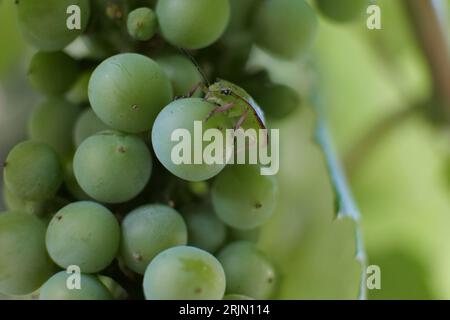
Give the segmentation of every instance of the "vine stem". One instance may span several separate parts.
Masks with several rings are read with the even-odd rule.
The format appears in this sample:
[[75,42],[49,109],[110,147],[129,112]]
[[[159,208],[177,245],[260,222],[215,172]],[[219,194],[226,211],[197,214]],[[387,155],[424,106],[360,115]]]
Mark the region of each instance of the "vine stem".
[[441,107],[440,113],[445,117],[447,121],[450,121],[450,57],[448,43],[436,12],[431,1],[421,0],[404,0],[404,4],[411,21],[419,44],[428,65],[433,82],[434,92],[435,96],[443,103],[435,105]]

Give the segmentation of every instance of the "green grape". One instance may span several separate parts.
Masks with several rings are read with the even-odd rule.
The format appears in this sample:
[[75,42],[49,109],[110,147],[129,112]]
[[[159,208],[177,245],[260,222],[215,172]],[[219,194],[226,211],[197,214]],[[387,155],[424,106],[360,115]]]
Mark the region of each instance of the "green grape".
[[87,70],[89,71],[84,71],[78,78],[72,87],[68,92],[66,98],[71,102],[77,104],[83,104],[87,102],[88,100],[88,87],[89,81],[93,71],[91,70]]
[[[90,14],[90,5],[89,0],[19,0],[15,2],[17,6],[18,12],[19,25],[26,39],[33,45],[39,49],[45,51],[57,51],[62,49],[83,33],[87,26]],[[68,29],[68,22],[73,22],[71,18],[72,14],[67,14],[68,7],[76,5],[80,8],[80,22],[79,29]]]
[[75,199],[80,200],[92,200],[92,198],[87,195],[80,186],[77,181],[74,173],[73,164],[73,157],[70,158],[65,160],[63,164],[64,174],[64,184],[67,190]]
[[171,81],[174,91],[174,95],[180,97],[185,96],[197,85],[202,82],[202,77],[200,73],[195,66],[188,58],[181,55],[172,55],[159,58],[157,61],[164,70]]
[[303,0],[267,0],[262,3],[257,12],[254,23],[254,36],[257,45],[275,55],[284,59],[293,59],[305,52],[310,48],[316,35],[318,27],[318,22],[315,11]]
[[227,231],[226,227],[220,219],[218,219],[211,208],[204,206],[191,206],[182,211],[184,215],[188,229],[189,240],[189,244],[209,252],[213,253],[219,249],[224,243],[226,239]]
[[151,129],[153,123],[159,111],[172,100],[172,89],[170,81],[160,66],[149,58],[139,54],[126,53],[114,56],[102,62],[95,70],[89,82],[89,97],[93,110],[102,121],[111,127],[125,132],[138,133]]
[[226,38],[230,37],[234,37],[238,34],[242,32],[246,32],[250,30],[253,15],[258,6],[263,0],[229,0],[231,12],[230,16],[230,20],[225,36]]
[[65,271],[61,271],[52,276],[41,288],[39,296],[40,300],[112,300],[112,296],[108,290],[98,278],[94,276],[85,274],[79,274],[80,280],[79,278],[80,289],[75,288],[76,280],[72,281],[72,277],[79,276],[77,275],[68,273]]
[[234,165],[227,168],[222,172],[214,182],[212,190],[212,201],[215,211],[219,217],[228,225],[238,229],[253,229],[265,223],[272,215],[276,207],[278,194],[278,187],[276,179],[272,176],[264,176],[260,174],[260,170],[258,166],[244,165]]
[[181,0],[164,0],[157,3],[156,13],[159,21],[161,32],[164,38],[173,45],[189,49],[200,49],[210,45],[219,39],[224,32],[228,24],[230,17],[230,7],[229,0],[193,0],[189,1]]
[[337,1],[333,0],[316,0],[317,6],[321,13],[328,18],[337,22],[346,22],[354,20],[360,18],[362,18],[367,8],[370,4],[370,0],[341,0]]
[[152,160],[150,152],[142,139],[132,135],[128,135],[113,131],[104,131],[85,140],[76,151],[73,164],[75,176],[80,186],[89,196],[98,201],[108,203],[121,203],[130,200],[139,194],[143,190],[150,178],[152,167]]
[[38,91],[46,95],[58,95],[63,94],[70,89],[79,75],[79,70],[77,62],[74,59],[63,52],[41,52],[36,53],[32,59],[28,71],[28,76],[32,86]]
[[39,142],[31,141],[26,141],[15,146],[9,154],[4,165],[4,178],[5,186],[13,193],[20,198],[27,200],[40,201],[52,198],[56,193],[62,183],[63,175],[61,166],[59,162],[58,155],[47,145]]
[[29,137],[33,140],[45,143],[52,147],[59,155],[62,159],[66,158],[73,153],[74,149],[73,140],[73,132],[75,124],[81,110],[78,106],[69,102],[62,98],[58,97],[52,97],[38,106],[32,113],[29,120],[28,127]]
[[255,99],[268,117],[271,117],[275,119],[282,119],[287,117],[297,110],[300,105],[300,100],[299,96],[296,91],[289,87],[285,85],[279,84],[273,84],[262,88],[258,94],[254,96]]
[[147,300],[218,300],[222,299],[225,291],[226,282],[223,268],[215,257],[205,251],[197,248],[185,246],[179,246],[164,251],[154,258],[147,268],[144,277],[143,287],[145,296]]
[[0,292],[9,295],[23,295],[31,293],[37,289],[50,277],[54,270],[54,266],[47,254],[45,247],[45,225],[37,217],[25,213],[15,212],[0,213]]
[[127,267],[140,274],[144,274],[147,266],[159,253],[171,247],[183,245],[187,245],[187,231],[185,223],[183,219],[179,213],[170,207],[162,205],[145,205],[134,210],[127,215],[123,221],[122,226],[122,231],[121,254]]
[[[174,101],[161,111],[154,124],[152,134],[152,141],[154,150],[159,160],[167,170],[178,177],[190,181],[201,181],[209,179],[213,177],[223,170],[228,159],[225,145],[223,153],[224,155],[223,161],[216,163],[208,164],[204,161],[200,164],[195,164],[194,160],[194,143],[191,144],[191,159],[187,159],[180,164],[176,164],[172,158],[172,153],[176,153],[177,146],[186,140],[172,141],[172,135],[177,129],[182,130],[187,130],[190,134],[191,141],[195,138],[194,125],[194,121],[198,121],[203,122],[203,131],[214,128],[220,128],[224,137],[226,136],[225,129],[232,126],[230,120],[223,114],[217,114],[211,118],[206,122],[204,122],[210,112],[214,109],[214,105],[199,98],[188,98]],[[202,150],[210,143],[204,142]],[[231,143],[228,147],[232,147]]]
[[46,235],[46,242],[47,250],[53,260],[61,267],[66,268],[72,265],[78,266],[83,273],[94,273],[104,269],[112,262],[118,252],[120,237],[120,227],[114,215],[106,208],[99,204],[93,202],[83,201],[69,204],[60,210],[53,218],[48,227]]
[[134,39],[142,41],[146,41],[152,38],[156,33],[158,25],[156,15],[152,9],[144,7],[133,10],[128,16],[127,23],[128,32]]
[[100,120],[91,108],[88,108],[80,114],[75,124],[74,131],[74,142],[75,146],[79,147],[83,141],[93,135],[106,130],[111,129]]
[[113,279],[109,277],[101,275],[98,275],[98,278],[103,285],[107,288],[113,299],[118,300],[125,300],[129,298],[129,296],[125,289]]
[[224,296],[223,300],[255,300],[252,298],[244,295],[234,294],[229,294]]
[[249,296],[259,300],[263,299],[267,299],[271,297],[276,287],[276,273],[274,267],[264,254],[257,248],[255,244],[249,242],[242,241],[231,243],[219,253],[218,258],[224,269],[226,276],[226,292],[231,293]]
[[248,230],[245,230],[233,228],[229,228],[229,238],[233,241],[238,241],[242,240],[257,243],[260,237],[261,229],[262,228],[256,228]]

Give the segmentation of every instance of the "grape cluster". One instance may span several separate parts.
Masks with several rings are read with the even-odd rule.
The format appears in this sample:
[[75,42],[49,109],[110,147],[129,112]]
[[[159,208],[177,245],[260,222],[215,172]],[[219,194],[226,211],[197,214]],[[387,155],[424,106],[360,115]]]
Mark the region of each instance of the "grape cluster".
[[[273,263],[257,245],[259,229],[274,213],[279,192],[276,177],[260,175],[259,165],[191,164],[174,164],[170,157],[174,146],[170,133],[180,128],[194,134],[194,121],[201,121],[205,127],[221,131],[235,127],[244,112],[254,112],[250,118],[242,118],[240,126],[248,128],[264,124],[262,110],[268,123],[288,117],[299,107],[300,99],[295,90],[272,81],[267,71],[246,68],[255,45],[277,58],[291,60],[304,54],[311,48],[318,25],[316,12],[305,0],[18,0],[17,4],[18,20],[24,36],[38,51],[31,60],[28,73],[30,84],[46,98],[35,109],[29,119],[28,139],[13,148],[4,163],[4,199],[9,211],[0,215],[0,292],[9,295],[26,295],[38,290],[40,299],[113,299],[124,298],[169,299],[264,299],[273,297],[279,282],[279,275]],[[240,101],[254,101],[236,112],[216,109],[233,94]],[[66,23],[68,6],[79,7],[80,29],[69,29]],[[74,40],[87,48],[86,56],[75,58],[65,48]],[[68,282],[73,275],[64,270],[73,266],[80,268],[80,289],[69,288]],[[208,88],[208,79],[222,78],[234,83],[225,89],[220,81]],[[318,1],[319,8],[326,12],[339,1]],[[342,20],[344,15],[340,14],[335,19]]]

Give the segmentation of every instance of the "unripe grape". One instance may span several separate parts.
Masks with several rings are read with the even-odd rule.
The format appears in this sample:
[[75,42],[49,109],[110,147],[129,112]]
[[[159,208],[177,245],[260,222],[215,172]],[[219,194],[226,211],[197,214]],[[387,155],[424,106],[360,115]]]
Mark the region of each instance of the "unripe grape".
[[0,214],[0,292],[9,295],[24,295],[33,292],[37,289],[50,277],[54,270],[54,266],[47,254],[45,247],[45,224],[35,216],[19,212],[7,212]]
[[145,41],[151,39],[155,34],[157,30],[158,25],[156,16],[153,10],[149,8],[143,7],[134,10],[128,15],[127,24],[128,31],[131,36],[136,40]]
[[253,229],[265,223],[272,215],[276,207],[278,195],[278,185],[276,179],[272,176],[265,176],[260,174],[260,169],[258,166],[246,165],[234,165],[226,168],[218,177],[214,182],[212,192],[212,203],[215,211],[221,220],[230,226],[239,229]]
[[227,234],[227,229],[223,222],[214,214],[213,209],[206,206],[191,206],[182,210],[187,224],[189,237],[189,244],[212,253],[216,252],[225,242]]
[[[203,160],[201,164],[195,164],[193,159],[194,151],[191,152],[192,158],[186,163],[176,164],[172,158],[174,148],[182,142],[178,141],[172,141],[172,134],[177,130],[186,130],[190,133],[191,143],[195,134],[194,129],[194,121],[202,122],[203,132],[211,128],[220,128],[224,138],[226,136],[225,131],[226,127],[231,127],[230,120],[223,114],[218,114],[209,119],[207,122],[204,121],[215,106],[199,98],[188,98],[174,101],[161,111],[155,122],[152,133],[152,141],[154,150],[159,160],[167,170],[178,177],[190,181],[201,181],[209,179],[213,177],[223,170],[227,162],[225,149],[224,152],[224,159],[219,163],[207,164]],[[209,143],[204,143],[202,150],[198,150],[195,152],[202,152]],[[194,143],[191,144],[192,150],[194,149]],[[203,137],[195,137],[198,139]]]
[[52,97],[40,104],[32,113],[29,119],[28,128],[30,138],[33,140],[45,143],[52,147],[59,155],[63,160],[74,152],[73,139],[73,130],[77,119],[81,110],[77,105],[73,104],[62,98],[58,97]]
[[197,248],[185,246],[180,246],[166,250],[161,253],[150,263],[145,272],[143,285],[145,296],[147,300],[218,300],[222,299],[225,291],[225,275],[222,267],[215,257],[205,251]]
[[80,289],[76,288],[68,289],[67,282],[71,283],[70,278],[74,276],[66,271],[62,271],[52,276],[40,289],[39,299],[42,300],[112,300],[112,296],[108,290],[97,277],[85,274],[80,274]]
[[102,62],[95,70],[89,82],[89,100],[94,111],[103,122],[114,129],[132,133],[139,133],[150,129],[159,111],[172,100],[173,92],[170,81],[160,66],[150,58],[139,54],[127,53],[114,56]]
[[74,143],[76,147],[80,146],[82,142],[91,136],[98,133],[103,131],[111,129],[104,123],[100,120],[91,108],[89,108],[82,112],[79,116],[75,124],[74,131]]
[[219,39],[224,32],[228,24],[230,16],[230,7],[229,0],[193,0],[189,1],[181,0],[165,0],[163,1],[158,1],[156,11],[162,35],[172,45],[189,49],[200,49],[210,45]]
[[279,84],[271,84],[273,85],[263,86],[259,92],[259,93],[253,96],[258,103],[264,111],[266,115],[275,119],[282,119],[287,117],[291,114],[297,110],[301,102],[298,93],[291,88],[285,85]]
[[197,69],[195,65],[187,58],[181,55],[173,55],[169,56],[165,56],[156,60],[164,70],[167,75],[171,81],[174,92],[174,95],[178,97],[185,96],[192,90],[194,86],[200,84],[202,81],[202,77],[200,73]]
[[366,9],[370,5],[370,0],[338,0],[340,1],[332,0],[316,0],[317,6],[322,14],[334,21],[339,22],[347,22],[363,17]]
[[256,14],[253,30],[256,44],[278,57],[285,59],[293,59],[305,52],[311,47],[317,33],[318,25],[316,14],[312,8],[303,0],[266,0],[260,6]]
[[276,274],[274,266],[260,250],[252,243],[243,241],[232,243],[226,247],[219,253],[218,258],[224,269],[227,281],[226,292],[248,296],[257,299],[267,299],[271,297],[276,287]]
[[[18,10],[19,25],[26,39],[34,46],[43,51],[57,51],[62,49],[83,33],[87,26],[90,14],[90,5],[89,0],[20,0],[15,2]],[[67,11],[69,7],[74,8],[77,6],[80,10],[79,14],[80,22],[79,28],[69,29],[66,21],[72,22],[70,15]]]
[[113,131],[105,131],[86,139],[77,150],[74,157],[74,170],[75,176],[80,186],[89,196],[98,201],[108,203],[121,203],[130,200],[139,194],[144,188],[150,178],[152,167],[152,161],[150,152],[144,142],[139,138],[132,135],[128,135]]
[[9,154],[4,165],[4,179],[6,187],[17,196],[25,200],[40,201],[52,198],[56,193],[62,182],[62,170],[58,156],[52,148],[43,143],[32,141],[26,141],[15,146]]
[[138,208],[129,213],[122,222],[122,230],[121,254],[126,265],[132,270],[143,275],[148,265],[157,254],[171,247],[183,245],[186,245],[188,236],[185,222],[179,213],[175,210],[167,206],[161,205],[147,205]]
[[255,300],[252,298],[244,295],[236,294],[228,294],[224,296],[223,300]]
[[34,55],[30,63],[28,71],[28,76],[32,86],[38,91],[46,95],[60,95],[65,93],[72,86],[79,76],[79,69],[77,61],[63,52],[59,51],[57,52],[39,52]]
[[94,273],[104,269],[112,262],[116,255],[119,248],[120,236],[120,227],[114,215],[106,208],[94,202],[83,201],[69,204],[60,210],[52,219],[48,227],[46,235],[46,247],[52,259],[61,267],[66,268],[72,265],[78,266],[83,273]]

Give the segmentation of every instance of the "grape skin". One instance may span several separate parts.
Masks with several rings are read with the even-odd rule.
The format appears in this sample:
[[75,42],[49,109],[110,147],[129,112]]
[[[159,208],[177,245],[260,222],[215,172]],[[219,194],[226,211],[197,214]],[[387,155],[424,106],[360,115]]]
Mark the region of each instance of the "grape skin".
[[290,60],[294,59],[310,49],[317,33],[318,25],[318,21],[315,11],[303,0],[266,0],[260,6],[256,13],[253,30],[256,44],[271,53],[280,58]]
[[[44,51],[57,51],[63,49],[83,32],[86,28],[89,20],[90,12],[90,5],[89,0],[21,0],[15,2],[17,6],[19,25],[25,38],[33,45],[37,48]],[[68,30],[66,22],[68,16],[66,12],[67,8],[72,5],[77,5],[81,10],[81,30]]]
[[141,41],[146,41],[152,38],[155,34],[158,26],[157,21],[156,15],[152,9],[144,7],[133,10],[128,16],[127,23],[127,28],[130,35],[135,39]]
[[231,243],[218,254],[218,259],[222,265],[226,275],[227,283],[226,292],[248,296],[257,299],[267,299],[271,297],[274,292],[277,278],[275,268],[263,253],[253,243],[242,241]]
[[15,146],[9,154],[4,165],[4,178],[5,186],[13,193],[24,200],[39,201],[50,199],[55,195],[61,184],[63,178],[62,169],[57,154],[47,145],[39,142],[31,141],[25,141]]
[[5,212],[0,214],[0,292],[9,295],[23,295],[31,293],[37,289],[50,277],[54,270],[54,266],[47,254],[45,247],[45,225],[36,216],[20,212]]
[[28,75],[31,85],[38,91],[46,95],[60,95],[65,93],[72,86],[79,76],[79,69],[76,61],[65,53],[60,51],[56,52],[39,52],[34,55],[30,63],[28,71]]
[[80,274],[80,283],[81,289],[68,289],[67,284],[68,278],[73,275],[67,273],[66,271],[62,271],[52,276],[40,289],[39,299],[42,300],[112,300],[112,296],[108,290],[97,277],[85,274]]
[[175,210],[167,206],[161,205],[145,205],[134,210],[127,215],[122,224],[121,254],[127,266],[132,270],[143,275],[148,265],[156,255],[169,248],[175,246],[186,245],[188,236],[185,222],[179,213]]
[[265,223],[272,215],[276,207],[278,195],[278,187],[277,182],[274,176],[261,176],[259,166],[243,165],[233,165],[226,168],[218,177],[214,182],[212,190],[212,203],[215,211],[221,220],[231,227],[244,230],[253,229]]
[[33,140],[45,143],[52,147],[59,155],[62,161],[67,158],[74,152],[73,137],[73,130],[77,119],[81,110],[78,106],[67,101],[63,98],[57,97],[51,97],[39,105],[32,113],[29,119],[28,128],[29,137]]
[[152,159],[149,150],[143,141],[139,138],[132,135],[128,135],[113,131],[104,131],[85,140],[76,151],[74,158],[74,173],[77,181],[83,190],[87,194],[95,200],[106,203],[121,203],[130,200],[139,194],[143,190],[150,178],[152,167]]
[[82,273],[94,273],[102,270],[108,266],[113,260],[118,252],[120,239],[120,227],[114,215],[106,208],[101,205],[94,202],[82,201],[69,204],[60,210],[52,219],[48,227],[46,235],[46,247],[52,259],[61,267],[66,268],[72,265],[79,266]]
[[[224,114],[218,114],[211,118],[205,123],[204,121],[215,106],[199,98],[189,98],[187,99],[180,99],[174,101],[161,111],[156,120],[152,132],[152,140],[153,148],[157,157],[164,167],[179,178],[189,181],[202,181],[207,180],[215,176],[222,171],[225,166],[225,160],[218,164],[208,164],[204,163],[200,164],[185,164],[176,165],[171,159],[172,149],[180,142],[176,142],[171,141],[171,136],[175,129],[185,129],[190,132],[192,141],[194,134],[194,121],[203,121],[203,132],[210,128],[220,128],[224,129],[232,126],[230,121]],[[210,143],[203,144],[203,151],[205,146]],[[224,136],[226,134],[222,131]]]
[[170,81],[160,66],[153,60],[143,55],[132,53],[124,53],[109,58],[102,62],[94,71],[89,82],[89,100],[94,111],[103,122],[112,128],[129,133],[140,133],[151,129],[153,122],[160,110],[172,100],[173,92]]
[[164,1],[158,1],[156,11],[162,35],[172,45],[189,49],[200,49],[210,45],[219,39],[224,32],[228,24],[230,17],[230,7],[229,0],[193,0],[189,1],[181,0],[166,0]]
[[328,18],[334,21],[342,23],[349,22],[363,17],[365,10],[370,4],[370,0],[341,0],[337,1],[333,0],[316,0],[317,7],[322,14]]
[[99,119],[91,108],[88,108],[80,114],[75,124],[74,129],[74,143],[77,148],[82,144],[82,142],[91,136],[103,131],[111,129]]
[[222,299],[225,291],[225,276],[223,268],[216,258],[207,252],[197,248],[186,246],[179,246],[164,251],[157,256],[148,266],[144,276],[144,282],[143,284],[145,296],[147,300],[218,300]]

